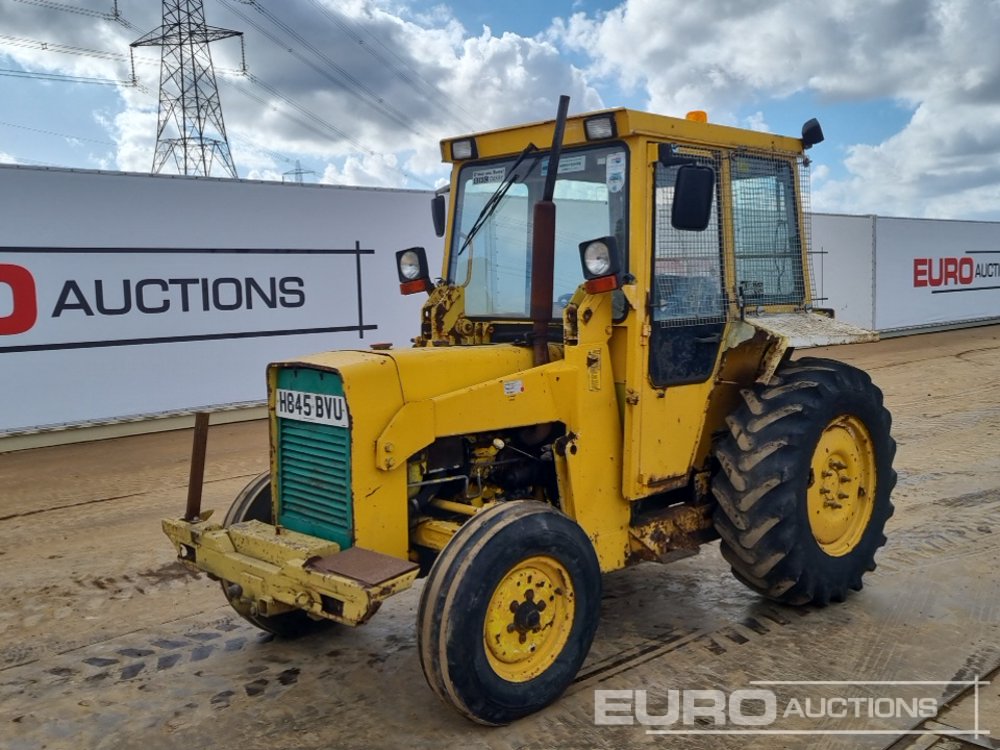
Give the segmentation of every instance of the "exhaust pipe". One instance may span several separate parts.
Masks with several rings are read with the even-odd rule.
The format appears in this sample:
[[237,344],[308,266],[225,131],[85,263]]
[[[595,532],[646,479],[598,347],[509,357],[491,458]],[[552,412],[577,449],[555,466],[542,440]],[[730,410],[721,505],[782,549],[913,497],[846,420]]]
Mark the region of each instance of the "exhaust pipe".
[[556,209],[553,198],[570,96],[562,95],[560,99],[542,199],[533,206],[533,219],[530,309],[532,324],[533,362],[536,367],[549,362],[548,344],[549,326],[552,316],[552,304],[554,280],[554,262]]

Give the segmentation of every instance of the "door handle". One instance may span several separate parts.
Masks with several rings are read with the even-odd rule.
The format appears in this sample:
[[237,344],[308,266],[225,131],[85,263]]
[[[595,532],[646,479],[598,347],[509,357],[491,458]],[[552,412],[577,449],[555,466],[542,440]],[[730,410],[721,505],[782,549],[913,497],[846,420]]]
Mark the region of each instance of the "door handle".
[[696,343],[707,344],[715,344],[721,342],[721,333],[716,333],[705,336],[699,337],[695,337],[694,340]]

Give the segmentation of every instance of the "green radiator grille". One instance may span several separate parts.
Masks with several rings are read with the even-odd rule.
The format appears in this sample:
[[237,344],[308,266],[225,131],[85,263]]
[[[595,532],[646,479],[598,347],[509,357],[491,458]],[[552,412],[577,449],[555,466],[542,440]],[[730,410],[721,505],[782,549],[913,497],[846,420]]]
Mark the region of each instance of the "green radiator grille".
[[[350,457],[350,429],[342,427],[278,417],[278,466],[279,522],[283,527],[336,542],[343,548],[351,547],[353,538]],[[279,372],[278,388],[328,395],[343,395],[342,384],[336,375],[312,370],[290,369]]]

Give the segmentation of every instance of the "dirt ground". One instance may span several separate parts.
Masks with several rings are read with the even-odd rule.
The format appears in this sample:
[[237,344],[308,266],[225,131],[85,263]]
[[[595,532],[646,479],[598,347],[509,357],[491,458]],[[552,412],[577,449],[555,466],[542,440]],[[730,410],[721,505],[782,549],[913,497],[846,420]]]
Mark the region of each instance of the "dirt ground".
[[[439,703],[423,681],[415,650],[414,621],[420,586],[389,601],[370,624],[290,643],[271,640],[232,614],[216,585],[181,568],[159,526],[161,517],[181,515],[185,496],[191,435],[189,430],[0,454],[0,577],[5,605],[0,610],[0,747],[18,750],[45,748],[357,748],[798,747],[988,748],[1000,734],[1000,463],[1000,326],[900,338],[817,353],[849,361],[870,372],[893,414],[899,478],[886,546],[863,592],[827,609],[792,609],[763,602],[733,579],[713,544],[692,558],[667,566],[647,564],[606,576],[601,623],[591,655],[576,682],[557,704],[508,728],[488,729],[472,725]],[[756,680],[772,680],[782,701],[805,691],[813,697],[896,695],[873,681],[909,681],[898,695],[933,695],[941,709],[935,717],[892,719],[883,734],[845,735],[836,731],[865,729],[857,722],[789,720],[791,729],[823,731],[814,735],[668,736],[648,734],[643,726],[595,726],[595,689],[636,690],[666,697],[668,689],[745,688]],[[266,423],[250,422],[211,428],[204,505],[223,511],[241,488],[268,465]],[[993,734],[971,736],[978,708],[978,727]]]

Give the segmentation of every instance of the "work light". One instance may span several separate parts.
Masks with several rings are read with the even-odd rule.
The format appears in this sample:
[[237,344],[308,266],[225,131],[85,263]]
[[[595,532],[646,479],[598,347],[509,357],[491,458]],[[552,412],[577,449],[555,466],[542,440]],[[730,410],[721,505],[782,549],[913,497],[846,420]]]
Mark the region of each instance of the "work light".
[[421,270],[419,258],[416,252],[412,250],[406,250],[401,255],[399,261],[399,273],[400,277],[406,280],[413,280],[418,278],[421,274]]
[[611,259],[608,245],[599,240],[588,243],[583,252],[583,258],[585,267],[588,273],[593,277],[597,277],[606,275],[611,267]]
[[431,285],[425,251],[423,247],[415,247],[396,252],[397,268],[401,293],[405,295],[429,290]]
[[457,140],[451,142],[451,152],[452,160],[463,160],[476,158],[478,154],[475,140],[471,138],[467,139]]
[[585,134],[588,141],[601,140],[615,137],[617,133],[614,117],[610,114],[603,115],[589,118],[584,121]]
[[579,246],[586,290],[593,294],[618,288],[618,276],[621,269],[621,262],[616,240],[612,235],[583,242]]

